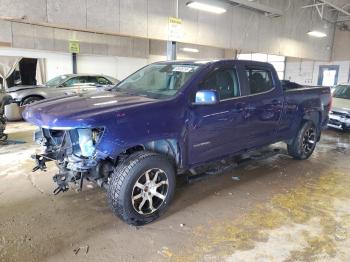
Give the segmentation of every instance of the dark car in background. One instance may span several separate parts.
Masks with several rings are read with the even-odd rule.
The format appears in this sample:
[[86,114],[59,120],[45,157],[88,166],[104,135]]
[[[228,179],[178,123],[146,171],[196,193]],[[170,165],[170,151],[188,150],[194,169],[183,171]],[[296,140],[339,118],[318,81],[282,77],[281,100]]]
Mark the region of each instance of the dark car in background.
[[101,88],[111,87],[118,83],[119,81],[111,77],[103,75],[73,74],[64,74],[66,75],[61,75],[54,78],[45,83],[45,85],[39,86],[17,86],[10,88],[8,92],[14,100],[21,106],[23,106],[43,99],[75,94],[83,93],[91,91],[96,91]]

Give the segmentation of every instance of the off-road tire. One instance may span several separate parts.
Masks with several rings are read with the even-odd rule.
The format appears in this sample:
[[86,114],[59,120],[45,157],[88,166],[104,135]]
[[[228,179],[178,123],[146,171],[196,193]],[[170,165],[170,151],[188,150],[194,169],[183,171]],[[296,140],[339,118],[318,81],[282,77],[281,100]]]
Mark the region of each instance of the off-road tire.
[[[317,137],[318,131],[317,133],[317,128],[313,122],[309,121],[307,121],[302,124],[296,136],[291,143],[287,145],[288,154],[294,158],[295,159],[300,160],[304,160],[309,158],[312,154],[316,146],[317,141]],[[313,144],[309,149],[308,151],[304,150],[303,145],[304,139],[308,131],[312,130],[310,129],[314,130],[314,135],[315,135]]]
[[[152,222],[161,216],[165,211],[169,205],[174,195],[176,180],[174,167],[170,160],[164,156],[153,152],[141,151],[132,154],[116,167],[114,169],[109,181],[107,192],[107,196],[110,207],[117,216],[127,223],[132,225],[139,226]],[[168,181],[167,195],[157,210],[150,214],[141,214],[136,211],[132,202],[132,196],[136,183],[146,171],[154,168],[158,168],[165,171]]]

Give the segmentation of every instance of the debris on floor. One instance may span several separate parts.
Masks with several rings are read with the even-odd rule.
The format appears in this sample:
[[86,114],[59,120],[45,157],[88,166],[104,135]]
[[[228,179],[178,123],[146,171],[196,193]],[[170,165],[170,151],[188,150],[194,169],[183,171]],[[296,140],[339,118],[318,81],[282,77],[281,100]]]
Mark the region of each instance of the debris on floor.
[[89,251],[89,245],[85,245],[87,246],[82,246],[74,249],[73,251],[75,255],[79,255],[77,254],[82,250],[86,251],[85,252],[85,255],[87,255]]
[[162,249],[157,252],[158,254],[162,256],[167,258],[171,258],[173,255],[171,251],[170,251],[168,247],[162,247]]

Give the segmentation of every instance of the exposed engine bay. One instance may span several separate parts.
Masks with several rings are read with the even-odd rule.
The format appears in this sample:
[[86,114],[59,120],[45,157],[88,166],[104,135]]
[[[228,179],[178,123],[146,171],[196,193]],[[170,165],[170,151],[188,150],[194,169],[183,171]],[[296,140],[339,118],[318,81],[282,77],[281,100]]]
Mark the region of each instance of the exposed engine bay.
[[82,188],[84,179],[95,182],[100,186],[103,187],[107,184],[109,175],[112,169],[114,163],[112,161],[103,159],[96,152],[96,145],[103,133],[103,129],[82,129],[60,130],[55,130],[42,128],[35,132],[34,138],[37,143],[43,146],[43,152],[32,156],[36,162],[36,167],[34,167],[33,171],[39,170],[46,170],[46,161],[55,161],[60,171],[53,178],[54,182],[56,182],[58,187],[54,190],[54,194],[67,191],[69,187],[68,183],[80,183],[80,189]]
[[43,147],[43,152],[32,156],[36,163],[33,172],[39,170],[46,171],[46,162],[51,161],[55,161],[60,171],[52,178],[58,187],[54,190],[54,195],[69,190],[69,183],[79,184],[80,190],[82,190],[84,179],[95,183],[102,188],[106,188],[110,176],[115,166],[126,157],[135,151],[146,150],[163,153],[177,161],[179,156],[175,140],[167,140],[155,141],[129,149],[119,155],[117,159],[113,159],[99,151],[96,148],[104,132],[104,128],[86,128],[63,130],[58,130],[41,128],[34,133],[34,140]]

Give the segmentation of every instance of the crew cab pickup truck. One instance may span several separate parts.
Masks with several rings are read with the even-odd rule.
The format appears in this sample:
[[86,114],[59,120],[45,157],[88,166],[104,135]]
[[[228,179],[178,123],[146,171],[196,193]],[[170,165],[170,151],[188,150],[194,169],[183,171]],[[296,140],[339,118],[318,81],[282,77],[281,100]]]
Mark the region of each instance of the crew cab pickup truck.
[[287,145],[289,154],[296,159],[307,159],[313,152],[320,137],[322,128],[326,126],[331,103],[330,88],[296,88],[284,90],[272,65],[265,63],[248,61],[224,60],[222,61],[178,61],[160,62],[148,65],[128,77],[109,91],[92,94],[83,94],[37,102],[28,106],[24,112],[24,118],[40,128],[35,134],[35,140],[44,146],[43,152],[32,156],[38,165],[33,170],[46,168],[45,161],[55,160],[60,171],[53,178],[58,186],[54,193],[67,190],[70,182],[82,185],[84,179],[95,182],[106,189],[108,201],[114,213],[127,223],[135,225],[142,225],[157,219],[166,209],[174,196],[176,175],[184,174],[189,175],[223,159],[241,154],[283,140]]

